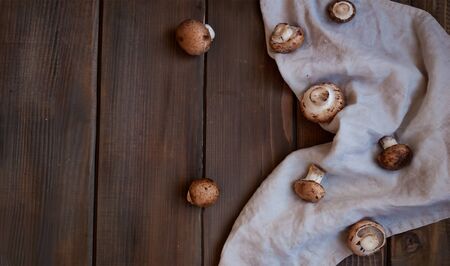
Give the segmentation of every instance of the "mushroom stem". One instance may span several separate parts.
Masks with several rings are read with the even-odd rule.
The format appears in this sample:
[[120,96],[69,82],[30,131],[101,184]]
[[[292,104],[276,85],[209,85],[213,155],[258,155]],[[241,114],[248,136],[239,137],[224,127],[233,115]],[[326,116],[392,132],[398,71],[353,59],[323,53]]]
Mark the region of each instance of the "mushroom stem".
[[342,1],[343,2],[339,2],[334,5],[333,10],[337,17],[346,19],[345,18],[348,16],[349,13],[353,12],[353,8],[352,7],[349,3]]
[[386,241],[386,237],[384,228],[379,224],[375,222],[368,220],[362,220],[353,225],[350,229],[348,234],[347,243],[349,247],[353,252],[355,254],[359,256],[367,256],[372,254],[378,251],[385,245]]
[[307,175],[304,179],[305,180],[310,180],[320,184],[326,172],[319,167],[314,164],[309,165],[309,169]]
[[209,24],[205,24],[205,26],[207,29],[210,35],[211,39],[214,39],[215,37],[215,33],[213,29]]
[[276,28],[274,33],[272,37],[272,40],[276,43],[283,43],[289,41],[293,34],[295,33],[291,26],[290,26],[287,24],[278,24]]
[[314,103],[318,105],[323,105],[327,103],[329,99],[330,94],[327,88],[326,88],[322,86],[318,86],[318,87],[312,90],[310,96],[311,101]]
[[187,193],[187,201],[190,203],[192,203],[192,199],[191,198],[189,190]]
[[386,149],[397,144],[399,144],[393,136],[385,136],[379,140],[379,143],[383,149]]
[[294,32],[293,31],[289,26],[288,28],[284,29],[281,35],[281,40],[282,38],[283,42],[288,41]]
[[363,249],[367,251],[371,251],[375,249],[379,246],[379,241],[375,234],[369,234],[362,239],[360,244]]

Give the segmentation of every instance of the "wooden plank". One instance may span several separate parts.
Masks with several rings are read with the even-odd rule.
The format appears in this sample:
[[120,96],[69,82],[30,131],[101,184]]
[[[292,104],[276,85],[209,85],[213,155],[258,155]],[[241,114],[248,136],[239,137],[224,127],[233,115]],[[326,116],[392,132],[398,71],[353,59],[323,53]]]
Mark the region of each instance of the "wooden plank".
[[217,31],[217,41],[207,56],[207,93],[206,164],[206,176],[215,179],[221,187],[222,194],[217,204],[204,212],[204,265],[217,265],[223,245],[238,214],[259,185],[282,159],[295,148],[293,94],[284,85],[274,61],[267,56],[264,33],[258,0],[215,0],[208,3],[208,21]]
[[403,233],[392,237],[391,240],[391,266],[403,266],[401,265],[418,266],[426,265],[435,266],[446,266],[450,265],[450,253],[448,252],[450,249],[450,219],[448,219],[440,222]]
[[368,265],[373,266],[377,266],[388,265],[387,260],[387,256],[385,255],[389,252],[388,251],[387,247],[384,247],[383,249],[376,253],[372,255],[364,257],[362,257],[354,255],[348,257],[338,264],[338,266],[364,266]]
[[98,201],[96,265],[118,266],[135,265],[201,265],[201,209],[190,206],[185,200],[187,188],[191,180],[202,175],[203,57],[189,57],[177,47],[174,37],[174,30],[181,21],[188,18],[203,19],[205,8],[203,1],[131,0],[104,1],[102,33],[101,88],[101,117],[99,147]]
[[436,19],[444,28],[450,35],[450,5],[448,0],[411,0],[411,5],[421,9],[423,9],[427,11],[436,18]]
[[334,134],[331,133],[321,128],[320,125],[309,121],[304,117],[300,110],[300,105],[299,107],[300,102],[296,98],[297,122],[297,145],[299,149],[306,148],[325,143],[333,141]]
[[23,265],[91,265],[92,251],[93,203],[96,107],[97,9],[97,1],[36,1],[32,0],[12,1],[1,0],[0,5],[0,198],[0,265],[10,266]]
[[391,0],[394,2],[403,3],[401,4],[410,5],[411,4],[411,0]]

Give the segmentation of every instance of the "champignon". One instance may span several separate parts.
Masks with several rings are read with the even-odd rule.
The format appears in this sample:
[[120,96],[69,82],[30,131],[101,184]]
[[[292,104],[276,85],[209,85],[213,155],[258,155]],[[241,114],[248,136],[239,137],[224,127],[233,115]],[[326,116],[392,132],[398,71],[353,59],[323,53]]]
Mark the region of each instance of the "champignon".
[[338,23],[344,23],[349,21],[352,20],[356,13],[356,9],[353,3],[349,1],[345,0],[339,0],[331,2],[328,6],[328,13],[330,18],[334,21]]
[[211,26],[203,23],[199,21],[191,19],[188,19],[179,24],[176,30],[176,39],[180,47],[187,53],[191,55],[200,55],[208,51],[214,38],[215,38],[215,34]]
[[409,164],[412,159],[413,153],[411,149],[407,145],[403,144],[398,144],[396,140],[393,136],[385,136],[378,141],[380,145],[384,150],[378,155],[377,160],[380,166],[385,169],[390,170],[398,170]]
[[351,249],[353,253],[359,256],[365,256],[370,255],[378,251],[385,245],[386,241],[386,237],[384,228],[379,224],[373,221],[369,220],[362,220],[352,226],[349,231],[348,235],[348,239],[347,243],[349,248]]
[[313,202],[313,203],[317,202],[325,196],[325,190],[321,184],[320,184],[326,172],[318,166],[314,164],[310,164],[308,172],[305,178],[298,180],[294,183],[294,190],[297,195],[302,199],[306,201]]
[[187,193],[187,201],[192,204],[199,207],[207,207],[213,205],[219,197],[219,189],[216,183],[212,180],[208,178],[204,178],[200,179],[197,179],[192,182]]
[[344,108],[345,104],[345,99],[342,90],[336,85],[332,83],[321,83],[323,84],[318,84],[311,87],[304,93],[301,100],[301,104],[300,108],[304,116],[309,120],[316,123],[328,123],[334,118],[336,114]]
[[276,25],[276,26],[270,38],[270,46],[274,52],[281,53],[289,53],[295,50],[301,46],[304,40],[304,33],[301,27],[296,26],[292,26],[286,23],[280,23]]

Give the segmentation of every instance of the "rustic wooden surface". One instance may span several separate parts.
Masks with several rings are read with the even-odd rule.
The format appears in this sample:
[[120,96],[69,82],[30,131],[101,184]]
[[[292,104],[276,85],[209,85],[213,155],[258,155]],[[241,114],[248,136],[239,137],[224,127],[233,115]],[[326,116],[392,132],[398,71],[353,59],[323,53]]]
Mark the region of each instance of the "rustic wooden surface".
[[202,19],[205,12],[205,6],[203,1],[131,0],[117,1],[103,1],[101,62],[100,125],[98,155],[98,175],[96,265],[114,266],[139,265],[200,265],[202,261],[201,231],[201,209],[189,207],[185,199],[186,188],[192,179],[202,175],[203,127],[203,57],[190,57],[183,53],[175,44],[173,32],[180,20],[187,18]]
[[29,265],[91,265],[93,232],[95,115],[96,99],[96,63],[97,39],[96,28],[97,22],[95,1],[44,1],[24,0],[20,1],[0,1],[0,266]]
[[435,265],[450,266],[450,219],[440,222],[401,234],[393,236],[391,239],[390,259],[391,265],[396,266],[410,265],[414,266],[429,265]]
[[226,0],[215,0],[208,3],[208,21],[214,28],[218,36],[213,48],[207,53],[206,68],[206,136],[205,175],[216,180],[224,193],[217,205],[204,211],[204,253],[205,265],[217,265],[223,244],[238,214],[258,186],[278,163],[291,151],[295,149],[293,120],[294,116],[293,94],[287,88],[283,88],[284,84],[274,62],[267,56],[258,1]]
[[[256,188],[279,162],[293,150],[331,141],[334,136],[302,118],[299,113],[296,99],[282,79],[273,60],[267,57],[258,0],[79,0],[0,1],[0,266],[31,265],[217,265],[222,247],[235,219]],[[365,258],[350,256],[339,265],[450,265],[450,219],[391,237],[382,252]],[[186,56],[177,46],[172,33],[179,22],[187,18],[204,19],[214,27],[218,37],[208,55],[199,57]],[[186,204],[185,193],[190,181],[200,177],[213,177],[224,191],[217,205],[204,211]],[[445,0],[401,0],[400,2],[427,10],[450,32],[450,8]]]

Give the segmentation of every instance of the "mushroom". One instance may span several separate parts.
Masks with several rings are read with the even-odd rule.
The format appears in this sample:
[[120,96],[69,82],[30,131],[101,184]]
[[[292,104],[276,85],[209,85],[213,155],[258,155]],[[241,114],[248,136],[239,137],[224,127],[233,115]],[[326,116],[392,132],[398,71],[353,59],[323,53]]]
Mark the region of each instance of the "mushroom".
[[214,31],[210,25],[206,24],[196,20],[188,19],[179,24],[176,30],[176,39],[180,47],[186,52],[191,55],[200,55],[208,51],[215,36]]
[[345,105],[345,99],[343,93],[340,88],[336,85],[332,83],[323,83],[312,86],[308,89],[303,95],[300,108],[305,117],[309,120],[316,123],[326,123],[331,121],[339,111],[343,109]]
[[378,155],[377,160],[380,166],[385,169],[390,170],[397,170],[402,168],[408,164],[411,160],[413,155],[412,151],[407,145],[403,144],[398,144],[396,140],[393,136],[385,136],[379,140],[379,144],[384,150]]
[[200,178],[202,179],[197,179],[192,182],[187,193],[187,201],[190,203],[199,207],[207,207],[213,205],[219,197],[219,189],[216,183],[212,180],[208,178]]
[[313,202],[313,203],[317,202],[325,196],[325,190],[321,184],[320,184],[326,172],[318,166],[314,164],[310,164],[308,172],[305,178],[295,181],[294,186],[294,190],[297,195],[302,199],[306,201]]
[[304,35],[303,31],[301,27],[292,26],[286,23],[280,23],[276,25],[276,26],[270,38],[270,46],[274,52],[281,53],[289,53],[295,50],[301,46],[304,40]]
[[328,6],[328,13],[330,18],[334,21],[338,23],[344,23],[349,21],[352,20],[356,13],[356,9],[353,3],[349,1],[345,0],[339,0],[331,2]]
[[361,256],[365,256],[370,255],[378,251],[385,245],[386,241],[386,237],[384,228],[379,224],[373,221],[367,220],[362,220],[352,226],[349,231],[347,244],[354,254]]

